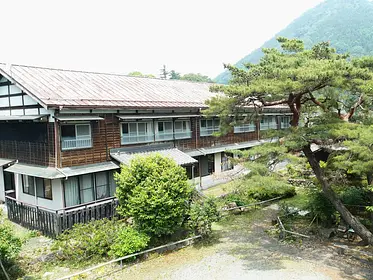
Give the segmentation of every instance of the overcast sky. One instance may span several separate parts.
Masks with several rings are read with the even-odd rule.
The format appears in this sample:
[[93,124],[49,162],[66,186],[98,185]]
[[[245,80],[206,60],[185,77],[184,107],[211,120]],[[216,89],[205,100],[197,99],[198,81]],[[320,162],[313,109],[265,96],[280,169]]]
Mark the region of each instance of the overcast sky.
[[168,0],[97,1],[93,0],[34,1],[0,0],[1,13],[0,18],[2,25],[0,47],[0,62],[94,71],[127,73],[135,70],[159,76],[159,69],[165,64],[168,70],[173,69],[180,73],[199,72],[213,78],[223,70],[223,63],[234,63],[261,45],[307,10],[323,1],[321,0],[202,0],[190,0],[186,1]]

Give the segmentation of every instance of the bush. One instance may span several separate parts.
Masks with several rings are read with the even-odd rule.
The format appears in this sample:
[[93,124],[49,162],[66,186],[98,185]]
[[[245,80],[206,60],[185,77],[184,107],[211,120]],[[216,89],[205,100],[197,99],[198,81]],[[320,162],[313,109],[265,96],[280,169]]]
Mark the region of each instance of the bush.
[[196,202],[191,205],[190,214],[189,226],[191,230],[193,230],[195,234],[199,234],[205,236],[210,234],[212,230],[212,223],[218,221],[220,217],[220,213],[219,212],[214,198],[208,198],[204,200]]
[[22,243],[21,239],[15,236],[14,233],[13,229],[10,225],[3,222],[1,222],[0,227],[0,258],[3,263],[8,263],[14,260],[18,255],[21,249]]
[[119,230],[118,235],[114,243],[110,247],[109,255],[115,257],[122,257],[134,253],[138,252],[146,248],[150,239],[146,234],[139,232],[133,228],[129,227],[124,227]]
[[323,194],[321,191],[314,191],[316,192],[312,192],[309,196],[309,200],[307,208],[311,212],[313,216],[317,216],[320,221],[325,223],[329,225],[331,225],[331,223],[336,222],[336,211],[334,207],[330,202]]
[[126,217],[133,217],[134,223],[139,230],[148,234],[153,237],[158,237],[172,234],[181,228],[189,212],[191,202],[194,190],[189,184],[187,178],[186,171],[173,160],[156,154],[145,157],[137,157],[131,161],[129,165],[122,166],[121,173],[116,175],[117,188],[116,195],[119,201],[118,213]]
[[146,234],[141,233],[121,222],[114,220],[103,219],[101,220],[95,220],[85,224],[75,224],[72,229],[65,232],[57,237],[57,239],[53,245],[52,250],[61,250],[64,259],[78,263],[90,260],[100,260],[109,256],[124,256],[136,252],[145,248],[148,244],[149,238]]
[[93,258],[99,258],[106,257],[111,246],[114,242],[117,236],[119,227],[124,226],[114,221],[114,220],[103,219],[101,220],[96,220],[83,224],[75,224],[72,229],[65,232],[57,237],[57,239],[53,245],[53,250],[60,250],[65,258],[77,262],[89,260]]
[[248,198],[250,198],[261,201],[267,200],[278,197],[282,196],[286,198],[294,196],[296,194],[295,187],[287,183],[276,177],[272,177],[270,176],[266,177],[258,176],[252,176],[247,182],[247,184],[243,191],[244,195]]

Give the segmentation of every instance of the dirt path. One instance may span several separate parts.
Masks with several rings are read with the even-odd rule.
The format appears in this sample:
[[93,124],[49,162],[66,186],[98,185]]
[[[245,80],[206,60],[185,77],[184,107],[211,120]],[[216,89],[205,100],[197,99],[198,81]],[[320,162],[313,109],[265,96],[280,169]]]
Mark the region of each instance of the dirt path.
[[271,221],[276,216],[277,210],[271,206],[261,210],[230,217],[218,225],[215,230],[214,237],[210,244],[200,244],[180,250],[180,251],[161,256],[155,256],[151,259],[104,277],[104,279],[197,279],[285,279],[305,279],[309,280],[338,279],[373,279],[373,264],[365,263],[344,255],[339,255],[336,250],[326,246],[319,245],[315,246],[311,243],[295,244],[291,245],[279,242],[277,238],[269,236],[265,231],[271,227]]

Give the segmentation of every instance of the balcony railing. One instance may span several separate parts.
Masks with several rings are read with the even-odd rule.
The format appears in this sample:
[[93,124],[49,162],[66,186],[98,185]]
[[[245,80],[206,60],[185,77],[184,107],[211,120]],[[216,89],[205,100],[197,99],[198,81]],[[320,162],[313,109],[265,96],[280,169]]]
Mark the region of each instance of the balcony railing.
[[158,141],[162,141],[173,140],[173,133],[172,131],[170,132],[159,132],[155,134],[155,140]]
[[200,136],[209,136],[216,132],[219,132],[220,131],[220,127],[216,127],[214,128],[201,128],[200,132]]
[[131,135],[125,134],[127,135],[122,135],[122,144],[127,144],[142,143],[153,142],[154,140],[154,134],[138,135]]
[[182,139],[191,138],[192,136],[192,132],[190,131],[186,131],[176,132],[175,130],[175,139]]
[[88,148],[92,147],[92,141],[91,137],[85,137],[87,138],[71,139],[64,139],[63,137],[61,142],[62,150],[68,150],[75,149]]
[[263,124],[260,124],[260,130],[264,130],[277,129],[277,123],[267,123]]
[[239,133],[252,132],[256,130],[256,126],[254,125],[243,125],[241,126],[235,126],[234,129],[234,133]]

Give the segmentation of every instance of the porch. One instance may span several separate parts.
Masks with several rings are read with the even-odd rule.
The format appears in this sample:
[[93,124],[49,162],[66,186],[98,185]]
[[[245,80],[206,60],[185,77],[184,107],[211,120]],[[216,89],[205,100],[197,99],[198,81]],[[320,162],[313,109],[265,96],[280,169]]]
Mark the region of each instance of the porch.
[[7,215],[9,220],[29,229],[40,231],[42,234],[53,238],[65,231],[72,228],[74,224],[81,223],[85,223],[93,220],[97,220],[105,218],[111,219],[117,215],[116,209],[118,205],[118,200],[114,197],[104,199],[89,203],[83,204],[77,206],[54,210],[49,208],[38,206],[21,201],[7,195],[5,198],[7,210]]

